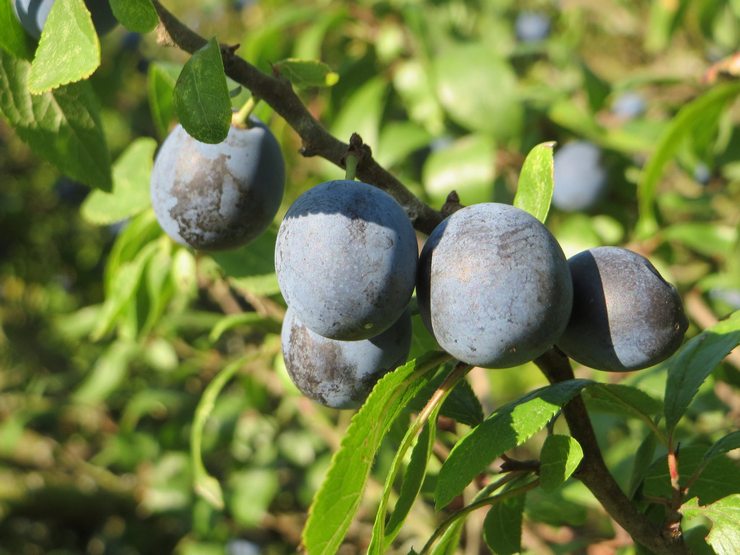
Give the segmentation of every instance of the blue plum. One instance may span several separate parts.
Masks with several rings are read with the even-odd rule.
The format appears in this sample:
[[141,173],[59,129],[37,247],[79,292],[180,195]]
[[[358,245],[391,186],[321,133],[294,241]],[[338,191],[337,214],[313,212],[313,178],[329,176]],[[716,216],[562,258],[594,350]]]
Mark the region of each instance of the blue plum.
[[526,43],[542,41],[547,38],[550,32],[550,20],[548,16],[542,13],[530,11],[525,11],[518,14],[515,21],[515,30],[517,38],[521,41]]
[[572,292],[571,280],[564,254],[552,234],[533,216],[513,206],[495,203],[484,203],[466,207],[454,213],[435,228],[424,246],[420,257],[417,295],[421,317],[442,348],[463,362],[489,368],[503,368],[517,365],[538,357],[555,343],[565,328],[571,310]]
[[283,353],[287,371],[298,389],[306,396],[326,406],[334,408],[355,408],[361,405],[379,378],[397,366],[405,362],[410,350],[412,327],[408,310],[390,327],[376,337],[358,341],[340,341],[326,338],[313,332],[296,317],[295,311],[289,308],[284,319],[281,337]]
[[279,229],[275,251],[275,267],[280,288],[287,303],[306,326],[316,333],[332,339],[345,340],[366,339],[377,335],[396,321],[407,306],[414,288],[418,250],[415,232],[404,210],[390,195],[370,185],[355,181],[339,180],[322,183],[303,193],[289,209]]
[[601,151],[598,146],[586,141],[574,141],[566,144],[554,154],[554,188],[552,202],[558,209],[569,212],[586,210],[592,208],[600,199],[606,188],[606,172],[601,163]]
[[[31,36],[38,39],[53,4],[55,0],[13,0],[13,8],[20,23]],[[85,0],[86,5],[90,12],[96,29],[99,34],[105,34],[114,28],[117,23],[109,4],[108,0]]]
[[169,134],[157,154],[151,176],[151,199],[156,216],[164,231],[174,240],[200,250],[217,250],[238,247],[254,239],[268,227],[278,210],[283,196],[285,177],[284,163],[279,144],[268,128],[255,119],[250,119],[251,127],[243,128],[232,125],[224,142],[216,144],[201,143],[192,137],[179,125]]
[[654,365],[670,356],[680,345],[688,325],[680,297],[674,287],[666,281],[646,258],[627,249],[616,247],[599,247],[579,253],[567,261],[572,275],[574,295],[572,313],[567,327],[557,344],[562,351],[581,364],[604,371],[632,371]]
[[646,104],[642,95],[637,92],[631,91],[620,94],[614,101],[611,108],[612,112],[619,117],[625,119],[633,119],[642,115],[646,109]]

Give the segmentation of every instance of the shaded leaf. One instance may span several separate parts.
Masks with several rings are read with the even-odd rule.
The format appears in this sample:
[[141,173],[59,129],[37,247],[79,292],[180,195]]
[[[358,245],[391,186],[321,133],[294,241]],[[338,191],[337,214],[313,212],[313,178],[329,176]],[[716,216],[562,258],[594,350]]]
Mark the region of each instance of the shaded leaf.
[[137,214],[150,206],[150,176],[153,164],[154,153],[157,145],[152,138],[142,137],[130,144],[113,165],[113,190],[109,193],[98,190],[92,192],[85,200],[81,208],[81,215],[90,222],[97,225],[107,225],[124,219]]
[[671,432],[685,412],[701,385],[707,377],[730,351],[740,344],[740,311],[736,311],[726,319],[705,330],[685,344],[667,363],[669,370],[665,393],[664,409],[667,429]]
[[707,461],[727,452],[740,448],[740,431],[734,431],[720,439],[711,446],[704,455],[704,460]]
[[551,435],[546,438],[540,454],[540,478],[542,488],[546,491],[552,491],[560,487],[575,471],[583,457],[583,452],[579,443],[573,437],[562,435]]
[[554,176],[553,153],[554,142],[545,142],[536,146],[530,151],[525,160],[519,177],[516,194],[513,202],[514,206],[526,211],[543,223],[544,223],[548,215],[554,187]]
[[108,0],[112,11],[116,19],[130,31],[141,33],[146,33],[154,29],[157,25],[159,21],[157,13],[152,4],[151,0]]
[[308,520],[303,532],[303,543],[308,553],[333,555],[339,547],[359,505],[375,454],[390,426],[406,405],[426,384],[433,377],[435,369],[450,358],[446,353],[431,353],[418,359],[411,361],[385,376],[377,383],[365,403],[354,416],[338,450],[333,457],[330,469],[310,508]]
[[180,123],[191,136],[204,143],[214,144],[222,142],[226,137],[230,128],[232,111],[230,98],[219,45],[214,37],[207,44],[193,54],[181,71],[174,89],[174,104]]
[[40,95],[32,95],[28,92],[27,81],[30,64],[23,60],[15,59],[4,51],[0,51],[0,110],[21,139],[29,145],[34,153],[54,164],[62,172],[71,178],[87,185],[109,191],[111,187],[110,157],[101,125],[98,102],[88,82],[75,83]]
[[481,424],[472,430],[455,445],[440,472],[435,493],[436,504],[437,508],[446,506],[477,474],[483,471],[496,457],[523,443],[547,424],[562,406],[592,382],[585,380],[570,380],[541,388],[501,408],[495,412]]
[[148,99],[153,121],[160,137],[166,137],[175,118],[174,93],[177,77],[182,70],[182,66],[158,62],[153,62],[149,65],[147,79],[147,89]]
[[441,414],[469,426],[476,426],[484,420],[484,416],[481,404],[470,385],[466,380],[461,380],[455,387],[443,404],[441,410]]
[[502,501],[493,505],[486,514],[483,525],[483,538],[490,549],[497,555],[507,555],[519,553],[521,549],[522,520],[525,503],[526,495],[519,495]]
[[119,340],[110,345],[98,359],[85,379],[72,396],[75,401],[85,403],[98,403],[103,401],[115,391],[126,380],[129,364],[138,351],[138,345],[127,341]]
[[635,455],[627,493],[630,499],[634,498],[654,460],[657,443],[657,437],[654,433],[649,432],[639,446]]
[[89,12],[83,0],[70,0],[63,2],[54,2],[42,30],[40,40],[28,76],[28,88],[31,93],[38,94],[49,91],[63,85],[86,79],[97,69],[101,62],[100,43]]

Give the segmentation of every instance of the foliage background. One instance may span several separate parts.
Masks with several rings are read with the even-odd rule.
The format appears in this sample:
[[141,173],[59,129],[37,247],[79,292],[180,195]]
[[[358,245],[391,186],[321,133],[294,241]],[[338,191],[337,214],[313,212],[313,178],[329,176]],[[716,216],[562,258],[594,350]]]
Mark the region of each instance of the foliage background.
[[[290,553],[296,550],[308,506],[352,414],[325,410],[301,397],[290,383],[280,361],[278,336],[283,307],[271,267],[275,227],[252,247],[213,256],[187,251],[163,237],[147,205],[148,181],[140,177],[154,143],[162,141],[174,116],[167,98],[185,54],[157,45],[153,32],[141,37],[118,28],[102,39],[103,64],[90,80],[101,102],[106,137],[132,216],[119,223],[108,204],[33,155],[4,121],[0,123],[0,553],[223,553]],[[661,229],[648,235],[636,233],[639,173],[677,111],[711,87],[706,70],[738,49],[740,3],[715,0],[664,2],[577,1],[516,3],[511,1],[232,2],[205,0],[171,3],[170,9],[201,34],[240,45],[239,54],[268,72],[271,63],[291,56],[324,60],[341,76],[334,87],[302,91],[309,108],[341,140],[358,131],[381,163],[437,209],[452,188],[466,204],[488,200],[511,202],[524,154],[541,141],[586,138],[601,146],[609,178],[609,195],[588,214],[552,213],[548,223],[568,255],[600,244],[621,244],[646,254],[685,297],[693,335],[740,306],[740,141],[737,105],[725,104],[679,132],[655,197]],[[553,494],[527,497],[524,545],[534,553],[608,552],[633,549],[584,487],[573,481]],[[740,416],[738,358],[722,363],[701,389],[680,429],[686,445],[709,443],[737,427]],[[252,358],[220,395],[205,425],[202,449],[205,468],[223,484],[224,508],[218,509],[193,491],[204,479],[190,456],[190,432],[199,398],[218,371],[247,352]],[[306,188],[342,173],[321,160],[301,158],[297,136],[264,105],[257,112],[282,142],[289,174],[283,210]],[[627,484],[644,429],[621,415],[597,412],[592,416],[608,463],[621,483]],[[532,364],[516,370],[473,372],[470,379],[487,412],[545,382]],[[382,481],[402,432],[399,428],[383,445],[362,508],[343,549],[350,554],[366,545]],[[428,503],[418,502],[397,544],[399,554],[426,540],[439,520]],[[537,10],[551,18],[551,36],[535,43],[518,42],[513,28],[518,12]],[[666,371],[661,367],[629,375],[597,374],[577,367],[577,376],[634,384],[660,398]],[[611,107],[624,92],[638,92],[646,102],[645,112],[631,118],[620,117]],[[470,518],[462,550],[476,554],[481,547],[481,518]],[[521,459],[537,456],[544,434],[514,452]],[[730,460],[718,470],[732,492],[740,489]],[[452,423],[440,436],[442,450],[465,426]],[[429,339],[416,321],[415,353],[429,346]],[[433,489],[434,461],[425,491]]]

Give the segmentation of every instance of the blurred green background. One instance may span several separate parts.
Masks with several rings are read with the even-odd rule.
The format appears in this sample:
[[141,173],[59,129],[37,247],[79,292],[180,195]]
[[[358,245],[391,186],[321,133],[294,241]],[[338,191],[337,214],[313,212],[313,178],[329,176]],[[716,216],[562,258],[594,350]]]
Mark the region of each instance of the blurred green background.
[[[0,553],[229,553],[241,555],[295,553],[308,507],[352,414],[324,409],[300,396],[287,378],[279,353],[279,330],[284,307],[273,272],[272,251],[277,224],[253,246],[213,256],[178,247],[162,234],[148,206],[148,170],[153,150],[174,122],[171,91],[185,55],[157,44],[154,32],[142,37],[119,27],[102,39],[103,63],[91,80],[100,99],[118,196],[106,197],[66,178],[31,152],[3,120],[0,126]],[[597,245],[625,245],[647,256],[684,296],[694,334],[740,306],[740,110],[737,102],[717,102],[681,127],[675,115],[697,98],[738,79],[738,62],[730,63],[740,44],[740,2],[714,0],[426,1],[402,0],[345,2],[186,0],[166,4],[181,19],[204,36],[240,46],[238,53],[265,71],[284,57],[321,59],[341,76],[334,87],[300,92],[312,112],[342,141],[358,131],[380,162],[436,209],[454,188],[464,204],[493,200],[511,203],[524,155],[539,142],[585,140],[598,146],[608,189],[597,205],[576,214],[554,209],[547,223],[569,255]],[[633,551],[586,489],[574,482],[550,497],[528,496],[523,544],[533,553],[576,553],[602,546],[602,553]],[[739,425],[738,361],[723,363],[702,390],[681,430],[686,442],[709,441]],[[282,143],[288,169],[288,188],[281,214],[303,190],[343,172],[321,160],[300,157],[298,136],[265,105],[256,110]],[[623,484],[644,431],[637,423],[597,411],[593,416],[609,465]],[[470,379],[487,412],[545,381],[533,365],[509,371],[473,371]],[[231,362],[240,365],[235,378],[224,387],[203,427],[202,457],[206,470],[222,484],[223,507],[214,506],[204,471],[192,463],[190,435],[199,400],[214,376]],[[640,171],[660,151],[668,162],[659,168],[656,194],[641,206],[655,212],[659,227],[646,234],[637,229]],[[400,554],[428,538],[441,517],[419,500],[397,545]],[[381,482],[372,481],[342,553],[360,552],[366,546]],[[577,375],[612,381],[625,379],[659,398],[666,373],[661,367],[627,376],[598,374],[577,367]],[[375,471],[383,477],[402,432],[401,423],[380,452]],[[480,520],[472,517],[460,553],[481,551]],[[431,342],[417,320],[414,353],[421,353]],[[439,446],[442,452],[465,427],[451,423]],[[540,435],[518,457],[536,457]],[[122,198],[127,218],[115,217]],[[434,462],[425,490],[433,490]],[[233,99],[237,106],[247,97],[244,90]]]

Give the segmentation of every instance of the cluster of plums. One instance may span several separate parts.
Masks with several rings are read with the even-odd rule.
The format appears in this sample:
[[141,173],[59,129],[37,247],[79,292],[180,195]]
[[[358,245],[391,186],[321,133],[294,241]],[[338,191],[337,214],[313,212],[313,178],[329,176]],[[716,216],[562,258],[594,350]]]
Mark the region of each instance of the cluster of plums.
[[[579,363],[607,371],[630,371],[650,366],[668,357],[678,348],[687,326],[679,294],[644,257],[623,248],[601,247],[585,251],[567,260],[555,238],[542,223],[523,210],[500,203],[475,204],[456,211],[433,230],[419,256],[416,234],[404,209],[388,194],[367,184],[349,179],[321,183],[302,194],[289,208],[279,228],[275,249],[275,268],[280,288],[288,307],[282,330],[282,347],[287,370],[297,387],[310,398],[333,408],[354,408],[362,403],[378,378],[407,359],[412,335],[409,305],[415,289],[420,317],[441,347],[460,361],[488,368],[508,368],[533,360],[555,345]],[[178,126],[169,134],[156,157],[151,184],[152,203],[161,226],[175,241],[203,250],[230,248],[250,242],[273,221],[282,199],[285,176],[284,164],[278,143],[269,130],[255,119],[243,127],[233,125],[225,142],[213,146],[198,142]]]

